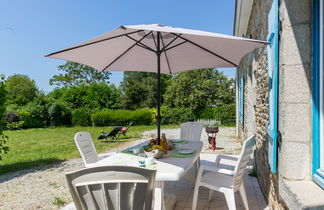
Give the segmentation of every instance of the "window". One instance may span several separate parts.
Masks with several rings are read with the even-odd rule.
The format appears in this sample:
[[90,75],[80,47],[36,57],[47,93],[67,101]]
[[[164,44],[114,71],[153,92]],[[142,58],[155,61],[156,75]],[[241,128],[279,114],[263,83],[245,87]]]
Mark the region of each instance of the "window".
[[313,87],[312,92],[313,105],[312,110],[312,121],[313,153],[312,170],[313,176],[313,180],[324,189],[324,96],[324,78],[323,80],[324,74],[323,72],[324,68],[324,51],[323,47],[324,43],[324,33],[323,29],[324,23],[324,17],[323,13],[324,9],[324,5],[323,1],[318,0],[314,0],[313,3],[313,57],[312,55],[313,63],[313,78],[312,82]]
[[242,73],[239,85],[239,121],[241,124],[242,126],[244,123],[244,80],[243,73]]

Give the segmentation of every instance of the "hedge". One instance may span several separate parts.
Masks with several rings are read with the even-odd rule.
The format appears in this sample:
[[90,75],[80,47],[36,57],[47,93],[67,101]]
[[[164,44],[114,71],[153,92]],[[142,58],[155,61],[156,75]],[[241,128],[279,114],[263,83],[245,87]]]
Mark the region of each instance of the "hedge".
[[130,122],[133,122],[133,125],[147,125],[152,124],[152,115],[149,109],[139,109],[134,111],[130,110],[107,110],[101,111],[94,113],[91,115],[91,119],[93,126],[121,126],[126,125]]
[[166,106],[162,106],[161,108],[162,124],[179,124],[183,122],[192,121],[194,120],[194,116],[190,108],[180,107],[174,108],[170,108]]
[[215,107],[207,107],[203,109],[198,110],[194,112],[195,118],[195,119],[214,120],[219,120],[224,125],[235,124],[236,117],[235,116],[235,112],[236,108],[235,104],[225,104]]
[[73,126],[91,126],[91,113],[89,109],[85,108],[80,108],[75,110],[74,110],[72,114],[72,122]]

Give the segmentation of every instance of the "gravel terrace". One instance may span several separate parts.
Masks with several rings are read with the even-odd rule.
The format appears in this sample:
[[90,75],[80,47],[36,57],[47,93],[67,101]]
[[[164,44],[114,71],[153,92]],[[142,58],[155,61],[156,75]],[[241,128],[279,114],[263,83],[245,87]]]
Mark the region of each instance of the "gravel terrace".
[[[66,172],[83,168],[83,163],[81,158],[79,158],[48,165],[44,167],[39,167],[5,174],[0,177],[0,209],[8,210],[11,209],[58,209],[72,201],[65,179],[64,174]],[[217,139],[217,150],[214,152],[207,149],[208,141],[205,131],[202,132],[202,139],[204,143],[203,153],[223,153],[236,154],[240,153],[241,143],[235,139],[235,128],[230,127],[221,127]],[[130,146],[149,139],[156,134],[155,130],[143,132],[143,139],[126,143],[116,148],[109,150],[112,151],[120,150]],[[180,129],[162,129],[162,133],[166,133],[167,138],[179,138]]]

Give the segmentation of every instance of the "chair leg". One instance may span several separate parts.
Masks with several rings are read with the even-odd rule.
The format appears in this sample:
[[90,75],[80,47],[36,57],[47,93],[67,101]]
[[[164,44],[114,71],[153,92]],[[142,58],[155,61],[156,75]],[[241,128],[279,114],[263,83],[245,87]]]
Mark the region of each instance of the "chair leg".
[[225,196],[229,210],[236,210],[235,197],[234,190],[227,190],[223,192],[225,195]]
[[213,199],[214,195],[214,190],[210,189],[209,194],[209,201],[211,201]]
[[196,183],[194,190],[193,201],[192,206],[192,210],[196,210],[198,197],[198,194],[200,186]]
[[240,193],[242,199],[246,210],[249,210],[248,202],[246,193],[245,188],[245,187],[243,180],[239,189]]

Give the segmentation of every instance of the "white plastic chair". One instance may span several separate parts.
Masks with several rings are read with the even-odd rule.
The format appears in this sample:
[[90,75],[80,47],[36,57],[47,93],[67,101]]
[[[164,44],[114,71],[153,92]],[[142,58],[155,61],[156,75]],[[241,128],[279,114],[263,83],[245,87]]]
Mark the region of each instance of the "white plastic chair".
[[[252,136],[244,142],[242,150],[240,156],[237,158],[229,156],[223,155],[218,155],[216,159],[215,166],[205,165],[201,165],[198,172],[194,193],[192,209],[196,210],[199,189],[200,185],[210,189],[209,200],[211,200],[213,195],[214,190],[224,193],[228,206],[230,210],[235,210],[236,208],[234,193],[239,190],[245,207],[245,209],[249,210],[248,204],[243,178],[244,175],[253,151],[253,147],[255,142],[255,138],[256,137]],[[221,159],[236,160],[234,167],[234,171],[228,170],[229,169],[220,168],[220,163]]]
[[180,139],[183,140],[196,141],[200,141],[201,139],[201,135],[203,127],[204,126],[200,123],[196,122],[185,122],[187,123],[182,123],[180,126]]
[[100,154],[98,155],[94,146],[90,133],[86,132],[79,132],[75,134],[74,140],[81,155],[84,163],[85,165],[85,167],[92,167],[94,163],[95,163],[100,159],[112,155],[112,153],[106,153]]
[[103,210],[107,209],[134,210],[150,210],[154,207],[160,210],[161,206],[155,206],[161,203],[155,202],[153,207],[152,203],[154,191],[154,186],[156,171],[137,167],[117,166],[105,166],[103,167],[95,167],[83,169],[73,172],[66,173],[66,177],[67,181],[75,206],[78,210],[89,209],[98,209]]

